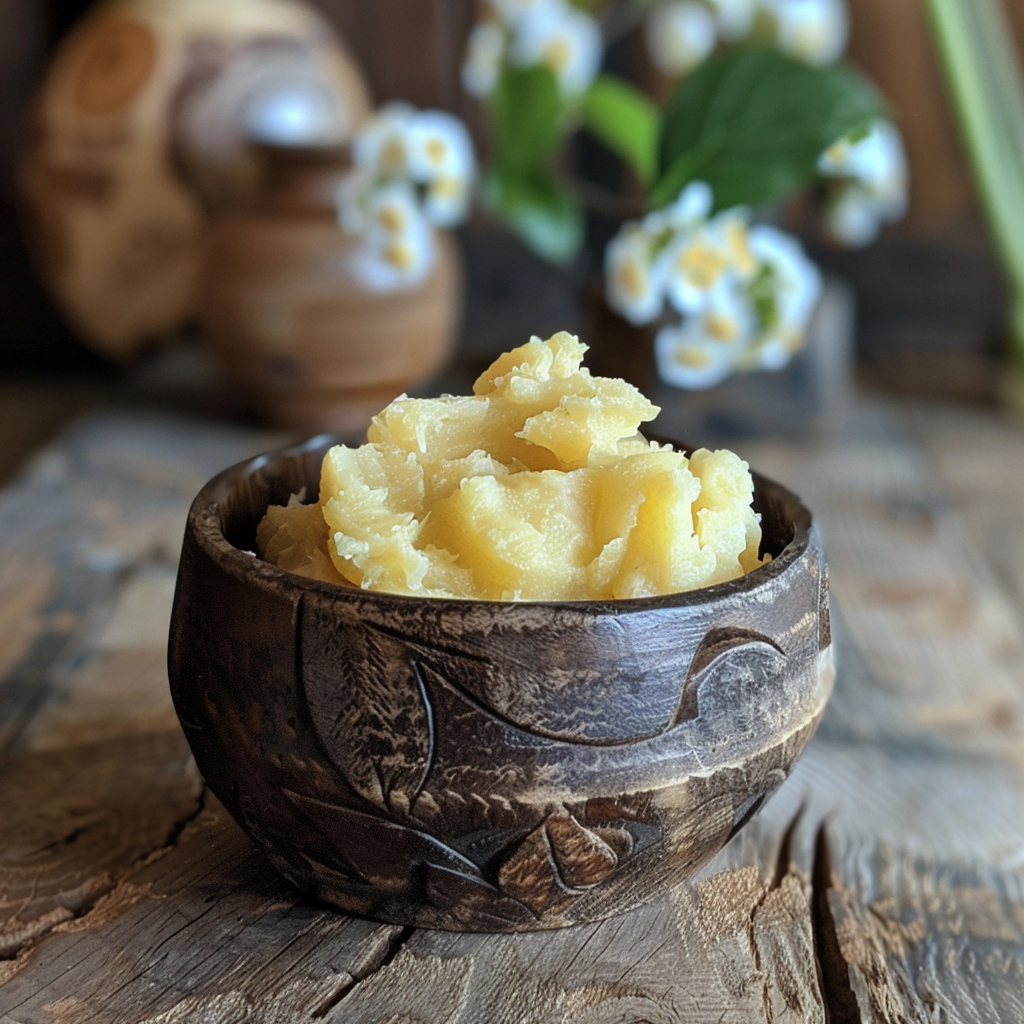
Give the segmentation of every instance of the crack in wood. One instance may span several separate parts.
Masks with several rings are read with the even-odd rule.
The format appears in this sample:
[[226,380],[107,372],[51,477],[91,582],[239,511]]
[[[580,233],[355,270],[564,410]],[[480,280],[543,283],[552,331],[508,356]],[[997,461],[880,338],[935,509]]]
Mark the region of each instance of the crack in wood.
[[827,821],[823,821],[817,831],[812,865],[811,924],[819,983],[825,1011],[826,1024],[860,1024],[862,1018],[849,976],[849,965],[843,956],[838,937],[835,919],[828,902],[829,891],[833,889],[833,872],[827,834]]
[[159,857],[167,854],[177,847],[186,829],[197,820],[206,808],[209,790],[203,781],[196,798],[196,805],[193,811],[178,821],[174,823],[163,843],[148,854],[139,859],[129,872],[142,864],[149,864]]
[[[810,889],[806,910],[809,937],[814,965],[814,980],[807,983],[817,988],[817,1002],[827,1024],[860,1024],[862,1018],[850,977],[850,965],[843,955],[836,924],[829,902],[829,893],[837,891],[828,842],[826,818],[817,828],[810,867]],[[784,988],[777,988],[786,976],[778,973],[777,950],[762,951],[759,943],[758,930],[763,941],[765,927],[771,928],[773,916],[785,902],[782,891],[791,885],[790,879],[797,880],[801,891],[807,892],[807,880],[802,868],[793,863],[793,850],[796,834],[807,813],[807,803],[802,801],[781,834],[771,878],[765,882],[749,914],[747,932],[755,970],[760,983],[765,1024],[773,1024],[779,1009],[778,997],[785,999],[785,1012],[802,1012],[799,1004],[791,1002],[792,993]],[[769,914],[769,922],[761,922],[761,913]],[[782,904],[772,903],[777,899],[784,899]]]
[[21,953],[61,923],[74,919],[74,912],[65,907],[56,907],[51,911],[25,924],[21,927],[0,935],[0,962],[16,960]]
[[[48,915],[28,923],[17,932],[9,935],[0,947],[0,963],[20,960],[29,955],[59,927],[75,924],[81,928],[88,928],[88,916],[94,911],[101,900],[112,898],[122,886],[129,882],[132,874],[138,869],[154,862],[174,850],[188,826],[197,820],[206,807],[208,790],[204,782],[197,795],[194,809],[173,824],[164,840],[157,846],[138,857],[117,880],[106,886],[97,884],[90,893],[89,898],[75,911],[60,906]],[[77,837],[74,832],[60,841],[69,844]],[[85,829],[79,829],[76,834],[80,834]]]
[[754,935],[754,919],[757,912],[764,903],[773,888],[771,887],[765,889],[757,903],[751,912],[748,924],[748,940],[753,956],[755,970],[761,978],[762,996],[765,1024],[773,1024],[773,1015],[770,992],[770,975],[763,967],[760,949]]
[[799,806],[781,838],[777,856],[775,870],[770,889],[779,889],[785,877],[789,874],[792,861],[792,853],[793,841],[796,830],[805,812],[806,804],[802,802]]
[[[781,888],[786,877],[790,874],[793,841],[796,830],[806,810],[806,803],[801,803],[783,833],[780,842],[772,877],[763,887],[758,899],[750,911],[747,926],[747,938],[753,957],[755,970],[761,977],[765,1024],[773,1024],[774,1018],[771,995],[771,974],[764,968],[761,951],[754,933],[756,917],[773,893]],[[818,971],[818,986],[821,991],[823,981]],[[824,1003],[824,993],[822,992],[822,1002]]]
[[318,1006],[311,1014],[312,1019],[319,1020],[327,1017],[364,981],[388,967],[417,930],[412,927],[402,927],[394,926],[393,933],[377,954],[373,956],[364,968],[351,974],[346,982],[341,985],[339,989]]

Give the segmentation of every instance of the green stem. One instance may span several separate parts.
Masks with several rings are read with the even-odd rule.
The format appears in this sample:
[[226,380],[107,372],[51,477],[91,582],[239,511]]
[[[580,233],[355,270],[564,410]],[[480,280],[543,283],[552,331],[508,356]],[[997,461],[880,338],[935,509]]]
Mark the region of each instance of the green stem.
[[1007,31],[999,9],[983,6],[993,0],[927,0],[933,28],[991,232],[1013,292],[1010,321],[1014,362],[1024,364],[1024,162],[1019,120],[1007,114],[1024,109],[1024,89],[1017,61],[1007,55],[1005,39],[993,43],[992,35]]

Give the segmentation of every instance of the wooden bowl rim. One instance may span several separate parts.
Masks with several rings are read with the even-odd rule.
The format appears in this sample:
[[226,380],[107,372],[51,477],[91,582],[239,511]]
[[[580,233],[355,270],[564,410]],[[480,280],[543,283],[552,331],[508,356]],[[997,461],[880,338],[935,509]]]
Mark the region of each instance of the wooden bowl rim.
[[[709,605],[764,588],[796,565],[810,548],[815,530],[811,513],[797,495],[775,481],[752,470],[755,503],[759,497],[773,497],[787,513],[787,523],[792,524],[793,536],[773,561],[733,580],[693,590],[641,598],[590,600],[499,601],[480,599],[422,597],[344,586],[295,574],[263,559],[261,555],[235,546],[223,534],[220,510],[240,482],[287,460],[298,460],[347,441],[337,434],[319,434],[296,444],[269,451],[226,468],[208,481],[193,500],[186,528],[209,558],[231,575],[278,593],[293,592],[297,597],[306,592],[318,593],[340,601],[371,602],[383,607],[408,607],[424,601],[454,612],[516,614],[517,610],[567,610],[596,616],[629,614],[663,609]],[[695,449],[673,440],[646,433],[647,437],[689,453]]]

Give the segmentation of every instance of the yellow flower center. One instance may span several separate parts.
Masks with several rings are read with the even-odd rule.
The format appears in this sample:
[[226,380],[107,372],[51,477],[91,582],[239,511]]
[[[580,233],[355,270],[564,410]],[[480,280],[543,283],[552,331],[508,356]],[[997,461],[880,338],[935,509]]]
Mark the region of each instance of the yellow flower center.
[[386,141],[381,148],[380,157],[381,166],[386,172],[395,173],[404,170],[406,163],[406,152],[404,142],[399,137],[392,137]]
[[430,139],[426,144],[425,151],[428,158],[433,164],[438,165],[443,163],[448,151],[448,146],[444,140],[436,137]]
[[622,291],[631,298],[636,299],[642,296],[646,290],[647,276],[638,260],[630,258],[624,261],[619,269],[619,281]]
[[398,270],[407,270],[413,265],[415,256],[413,250],[409,245],[400,243],[394,243],[386,248],[384,252],[384,259]]
[[739,273],[744,276],[752,275],[757,267],[757,262],[750,250],[748,232],[742,224],[736,223],[729,223],[726,229],[726,243],[734,265]]
[[572,47],[564,37],[557,37],[549,43],[544,52],[544,61],[557,73],[563,72],[569,64],[572,54]]
[[707,334],[716,341],[724,343],[733,341],[739,333],[739,325],[735,318],[719,313],[710,313],[705,317],[704,326]]
[[388,205],[380,208],[377,214],[378,223],[387,231],[393,233],[399,233],[405,226],[405,217],[401,209],[392,205]]
[[712,361],[710,355],[703,350],[693,347],[684,347],[677,350],[675,354],[675,361],[680,365],[688,368],[697,369],[704,369],[710,366]]
[[840,139],[826,150],[825,156],[827,161],[834,163],[840,163],[847,157],[850,147],[849,142],[845,139]]
[[446,177],[440,177],[431,183],[429,190],[432,196],[440,198],[454,198],[459,196],[462,191],[462,180],[456,177],[448,176]]
[[685,279],[701,289],[708,289],[714,286],[727,266],[726,259],[716,248],[708,244],[698,242],[684,250],[677,261],[677,267]]
[[797,54],[809,60],[813,60],[826,46],[828,40],[826,24],[817,19],[811,19],[798,26],[792,38],[792,45]]

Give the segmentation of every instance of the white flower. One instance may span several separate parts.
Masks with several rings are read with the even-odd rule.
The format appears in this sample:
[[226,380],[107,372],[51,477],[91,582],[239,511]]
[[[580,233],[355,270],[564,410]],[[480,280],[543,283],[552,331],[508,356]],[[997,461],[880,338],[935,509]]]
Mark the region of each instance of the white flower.
[[453,227],[466,216],[476,167],[468,132],[458,119],[441,111],[418,111],[405,104],[390,104],[381,109],[353,141],[354,168],[336,189],[335,200],[339,222],[344,230],[362,241],[352,258],[351,271],[366,287],[380,292],[414,288],[427,279],[435,261],[434,227]]
[[417,112],[412,106],[397,101],[381,107],[353,140],[353,160],[356,167],[390,177],[407,173],[409,156],[409,127]]
[[705,226],[682,234],[666,250],[664,257],[668,299],[672,306],[678,311],[685,314],[696,312],[703,308],[707,300],[707,293],[720,286],[731,269],[731,262],[716,232]]
[[756,13],[757,0],[707,0],[715,14],[720,34],[722,38],[730,42],[742,39],[751,31]]
[[670,0],[651,8],[645,20],[644,31],[647,50],[653,64],[663,74],[673,77],[683,76],[704,61],[717,45],[717,27],[715,18],[708,8],[696,0]]
[[743,282],[751,280],[757,272],[758,263],[751,250],[750,243],[750,213],[746,208],[738,207],[719,213],[710,223],[709,228],[720,249],[728,261],[731,274]]
[[423,204],[423,212],[431,224],[442,228],[453,228],[463,223],[468,214],[472,197],[472,178],[467,175],[439,176],[427,186]]
[[867,190],[855,183],[841,187],[829,201],[824,213],[824,224],[827,235],[841,245],[851,248],[863,248],[875,241],[881,229],[883,219],[874,196]]
[[367,205],[363,244],[353,257],[353,273],[369,288],[376,291],[395,291],[413,288],[423,283],[429,275],[434,263],[435,253],[433,230],[421,211],[411,188],[407,183],[396,182],[377,189],[371,196]]
[[540,4],[516,22],[509,55],[512,64],[523,67],[545,64],[555,72],[562,94],[574,96],[584,93],[597,75],[602,57],[602,40],[600,31],[595,20],[582,11],[571,7],[563,1]]
[[850,178],[870,189],[881,197],[894,200],[905,195],[907,179],[907,161],[900,133],[892,122],[880,118],[872,123],[862,137],[855,140],[843,137],[819,157],[819,170],[828,176]]
[[[821,289],[820,272],[806,256],[799,241],[771,226],[749,227],[749,211],[738,207],[705,220],[691,220],[677,232],[655,259],[655,278],[666,291],[670,302],[684,316],[681,324],[662,329],[656,337],[655,354],[659,374],[666,383],[683,388],[705,388],[717,385],[736,370],[781,369],[802,345]],[[707,212],[709,200],[698,203],[699,193],[693,193],[691,213]],[[636,233],[652,242],[652,236],[639,229]]]
[[418,230],[418,222],[423,219],[415,190],[407,181],[395,181],[382,185],[372,191],[366,204],[366,217],[364,234],[371,245],[378,247]]
[[656,364],[661,378],[671,385],[690,389],[716,386],[736,370],[781,369],[802,345],[821,287],[820,274],[797,240],[770,226],[748,227],[749,212],[737,207],[679,233],[660,256],[670,302],[683,314],[682,324],[660,330],[655,343]]
[[864,246],[875,239],[882,223],[896,221],[905,213],[907,204],[908,170],[905,152],[899,131],[890,121],[878,120],[872,124],[865,135],[855,141],[840,139],[819,158],[819,169],[825,176],[842,180],[842,185],[836,190],[826,212],[826,226],[830,234],[840,243],[851,246]]
[[467,55],[461,71],[461,79],[464,87],[470,94],[479,97],[484,97],[490,94],[496,86],[505,53],[506,35],[499,25],[489,22],[481,22],[474,26],[469,36]]
[[759,325],[758,318],[740,281],[733,278],[726,278],[721,285],[708,293],[703,308],[695,315],[694,320],[705,337],[719,345],[734,350],[734,359],[738,350],[748,345],[758,335]]
[[795,353],[794,349],[782,338],[775,336],[770,336],[759,340],[744,353],[740,366],[743,370],[760,370],[777,371],[783,369],[788,364]]
[[752,303],[764,322],[763,341],[777,338],[791,355],[803,345],[810,319],[821,293],[821,273],[796,239],[769,225],[756,225],[748,233],[751,254],[762,266],[749,286]]
[[[422,188],[422,211],[431,223],[440,227],[454,227],[465,219],[470,204],[476,169],[471,140],[463,123],[450,114],[439,111],[416,111],[405,104],[391,104],[382,109],[356,138],[353,145],[355,169],[341,184],[335,194],[339,220],[346,232],[356,234],[375,229],[374,212],[391,210],[394,216],[408,215],[407,207],[418,205],[414,183]],[[402,185],[400,192],[376,189],[381,182]],[[403,196],[398,206],[394,206],[396,194]]]
[[414,289],[424,283],[429,276],[435,260],[434,241],[427,223],[421,218],[420,222],[423,230],[393,241],[382,249],[363,247],[354,253],[351,264],[353,275],[369,290],[379,292],[394,292]]
[[775,20],[778,46],[785,52],[815,65],[825,65],[835,62],[845,49],[849,36],[849,15],[844,0],[762,0],[763,5]]
[[674,387],[695,390],[714,387],[728,378],[734,369],[735,350],[733,346],[721,344],[705,334],[699,321],[695,318],[680,325],[672,325],[661,328],[655,337],[654,350],[656,368],[660,378],[667,384]]
[[649,323],[659,316],[664,302],[664,284],[661,273],[662,263],[653,258],[653,239],[633,221],[626,224],[608,245],[605,256],[605,272],[606,294],[609,306],[634,325]]
[[414,115],[409,121],[406,134],[409,173],[414,180],[425,184],[442,177],[454,177],[467,178],[473,174],[475,164],[472,145],[468,131],[460,120],[453,115],[440,111],[423,111]]
[[646,217],[643,222],[645,230],[656,237],[667,232],[670,236],[661,256],[669,302],[681,313],[688,314],[702,309],[708,301],[708,294],[728,280],[747,281],[757,270],[757,263],[750,251],[747,231],[749,212],[744,208],[734,208],[709,218],[713,203],[713,193],[706,183],[697,181],[687,186],[673,204]]

